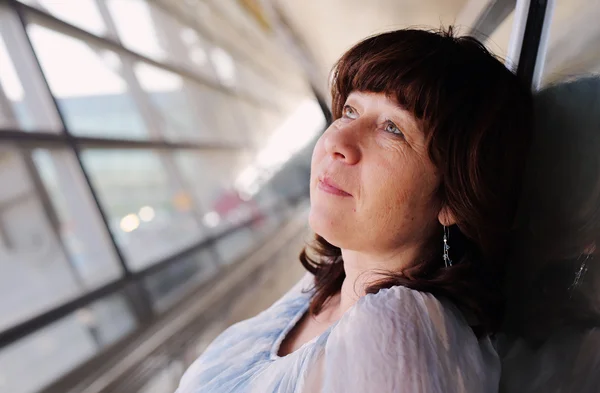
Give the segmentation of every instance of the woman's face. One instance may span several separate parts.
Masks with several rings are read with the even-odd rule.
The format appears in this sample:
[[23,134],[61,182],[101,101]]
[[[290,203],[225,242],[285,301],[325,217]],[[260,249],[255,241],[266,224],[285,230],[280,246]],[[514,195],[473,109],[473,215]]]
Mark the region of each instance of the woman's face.
[[421,246],[431,235],[439,223],[440,203],[434,197],[440,179],[428,155],[426,140],[415,119],[409,112],[399,107],[395,101],[382,93],[352,92],[346,101],[341,118],[337,120],[326,130],[317,143],[312,156],[310,188],[311,208],[309,219],[312,229],[330,243],[340,248],[364,252],[392,253],[404,247]]

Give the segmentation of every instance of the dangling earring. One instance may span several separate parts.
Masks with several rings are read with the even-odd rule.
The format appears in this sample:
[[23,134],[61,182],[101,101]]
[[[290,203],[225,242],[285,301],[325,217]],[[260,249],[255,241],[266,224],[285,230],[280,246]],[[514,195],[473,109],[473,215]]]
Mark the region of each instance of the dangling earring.
[[443,257],[445,264],[446,267],[452,266],[452,261],[449,256],[449,252],[448,251],[450,247],[448,244],[449,234],[449,230],[444,224],[443,229],[444,233],[443,234]]
[[[586,274],[588,269],[587,264],[587,263],[591,256],[590,254],[586,254],[584,259],[580,266],[575,275],[575,278],[573,282],[569,287],[570,297],[572,297],[573,293],[574,290],[580,285],[584,275]],[[582,254],[578,257],[577,261],[579,261],[584,254]]]

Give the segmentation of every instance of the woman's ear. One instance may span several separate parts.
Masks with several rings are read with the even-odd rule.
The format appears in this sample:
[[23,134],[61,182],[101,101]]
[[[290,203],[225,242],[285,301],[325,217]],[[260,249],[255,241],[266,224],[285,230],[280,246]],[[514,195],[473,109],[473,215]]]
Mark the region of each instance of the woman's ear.
[[449,206],[444,206],[440,211],[438,215],[438,219],[441,224],[448,227],[455,224],[456,220],[453,214],[448,207]]

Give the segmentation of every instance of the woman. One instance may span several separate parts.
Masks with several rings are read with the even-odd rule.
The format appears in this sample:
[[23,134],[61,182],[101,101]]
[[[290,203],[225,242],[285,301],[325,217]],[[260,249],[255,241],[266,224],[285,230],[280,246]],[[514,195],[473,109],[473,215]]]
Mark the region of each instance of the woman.
[[318,141],[312,158],[310,224],[316,235],[315,243],[305,249],[299,258],[309,272],[289,293],[260,315],[235,325],[218,337],[184,375],[177,393],[208,392],[384,392],[497,392],[500,364],[489,338],[501,322],[503,301],[500,292],[505,241],[511,228],[530,128],[531,97],[527,88],[474,38],[454,38],[452,31],[399,30],[368,38],[347,51],[333,69],[332,89],[334,121]]

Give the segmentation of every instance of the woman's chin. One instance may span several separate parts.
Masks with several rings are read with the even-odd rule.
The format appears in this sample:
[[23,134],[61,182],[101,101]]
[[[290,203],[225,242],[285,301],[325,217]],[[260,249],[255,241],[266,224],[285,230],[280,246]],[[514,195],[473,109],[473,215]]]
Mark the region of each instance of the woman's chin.
[[329,243],[337,247],[343,247],[344,241],[344,224],[332,214],[324,214],[317,209],[311,208],[309,215],[309,225],[313,232],[324,238]]

